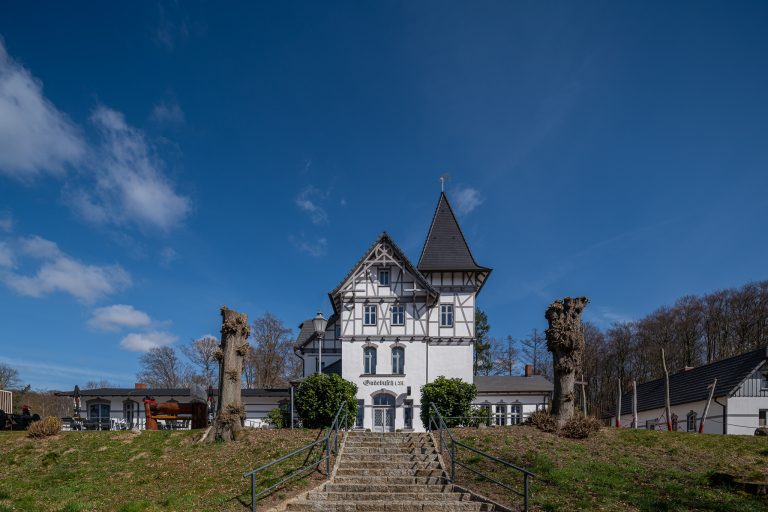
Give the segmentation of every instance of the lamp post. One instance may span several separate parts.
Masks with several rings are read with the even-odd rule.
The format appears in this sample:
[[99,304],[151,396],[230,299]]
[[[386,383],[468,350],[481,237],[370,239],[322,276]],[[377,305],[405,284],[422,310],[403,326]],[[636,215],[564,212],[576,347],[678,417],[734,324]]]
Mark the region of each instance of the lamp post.
[[327,325],[327,321],[323,316],[322,312],[318,312],[316,316],[313,320],[313,326],[319,343],[318,347],[318,373],[322,373],[322,348],[324,333]]

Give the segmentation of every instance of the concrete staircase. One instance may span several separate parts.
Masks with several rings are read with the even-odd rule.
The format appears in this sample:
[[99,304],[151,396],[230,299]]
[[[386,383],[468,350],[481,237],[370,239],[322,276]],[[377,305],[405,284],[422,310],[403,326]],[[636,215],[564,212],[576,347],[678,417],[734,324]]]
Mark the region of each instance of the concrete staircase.
[[350,433],[340,454],[339,462],[334,477],[319,490],[311,491],[303,498],[289,503],[286,510],[290,512],[323,512],[328,511],[351,512],[493,512],[493,505],[480,502],[470,501],[470,493],[455,492],[439,462],[437,451],[428,434],[422,433]]

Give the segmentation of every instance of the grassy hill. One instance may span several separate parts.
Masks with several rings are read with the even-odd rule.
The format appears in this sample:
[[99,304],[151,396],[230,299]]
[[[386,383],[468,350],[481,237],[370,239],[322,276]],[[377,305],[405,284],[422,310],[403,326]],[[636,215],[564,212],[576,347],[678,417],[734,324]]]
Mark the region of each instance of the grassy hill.
[[[44,440],[28,440],[23,433],[0,432],[0,511],[46,511],[65,512],[88,511],[247,511],[249,483],[241,474],[318,438],[319,432],[299,430],[257,430],[248,432],[238,443],[193,445],[191,432],[72,432]],[[531,483],[533,510],[560,511],[585,510],[618,511],[768,511],[768,500],[726,487],[710,485],[710,474],[719,471],[754,480],[768,480],[768,438],[706,435],[607,429],[586,440],[567,440],[523,426],[480,429],[457,429],[453,432],[470,445],[529,468],[538,476]],[[519,503],[497,487],[466,471],[459,473],[459,483],[506,504]],[[321,482],[322,475],[316,474],[260,503],[261,511],[292,494]],[[302,463],[300,457],[264,476],[271,480]],[[460,452],[460,459],[482,469],[484,462],[467,451]],[[494,466],[486,468],[496,478],[510,482],[516,478]]]
[[[69,432],[44,440],[30,440],[21,432],[0,432],[0,512],[17,511],[54,511],[58,512],[103,511],[133,512],[144,511],[247,511],[243,503],[250,503],[250,481],[243,478],[242,473],[275,459],[316,439],[319,432],[306,430],[255,430],[246,433],[237,443],[192,444],[193,436],[200,434],[187,431],[159,431],[136,434],[129,432]],[[263,504],[268,506],[293,491],[319,483],[322,475],[314,475],[288,490],[274,496]],[[289,466],[283,465],[264,477],[270,479],[287,470]],[[302,458],[289,461],[293,465],[301,466]]]
[[[537,475],[531,487],[534,510],[557,511],[588,510],[613,511],[686,511],[690,510],[755,512],[768,510],[768,497],[757,497],[735,489],[711,484],[710,477],[715,472],[729,473],[745,480],[768,481],[768,437],[754,437],[705,435],[607,428],[586,440],[563,439],[527,426],[481,429],[455,429],[454,434],[468,444],[506,460],[528,468]],[[505,503],[517,503],[498,487],[465,470],[459,473],[458,483]],[[520,482],[505,471],[500,473],[497,466],[488,466],[478,457],[462,449],[457,459],[488,471],[491,476],[506,482]]]

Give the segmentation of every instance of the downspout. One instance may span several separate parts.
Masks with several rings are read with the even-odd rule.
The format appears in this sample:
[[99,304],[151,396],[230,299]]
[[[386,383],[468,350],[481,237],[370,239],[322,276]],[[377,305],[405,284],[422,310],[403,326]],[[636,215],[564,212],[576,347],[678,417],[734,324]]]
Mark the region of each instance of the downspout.
[[721,405],[723,412],[723,424],[722,433],[723,435],[727,435],[727,404],[728,403],[724,404],[718,401],[718,398],[714,398],[714,402],[720,405]]

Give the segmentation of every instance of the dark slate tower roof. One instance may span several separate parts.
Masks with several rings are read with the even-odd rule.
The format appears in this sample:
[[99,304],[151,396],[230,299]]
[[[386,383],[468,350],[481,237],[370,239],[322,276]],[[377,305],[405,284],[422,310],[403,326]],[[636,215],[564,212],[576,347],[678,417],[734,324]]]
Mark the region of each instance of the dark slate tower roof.
[[421,272],[438,271],[490,271],[489,268],[478,265],[475,261],[446,196],[442,191],[417,267]]

